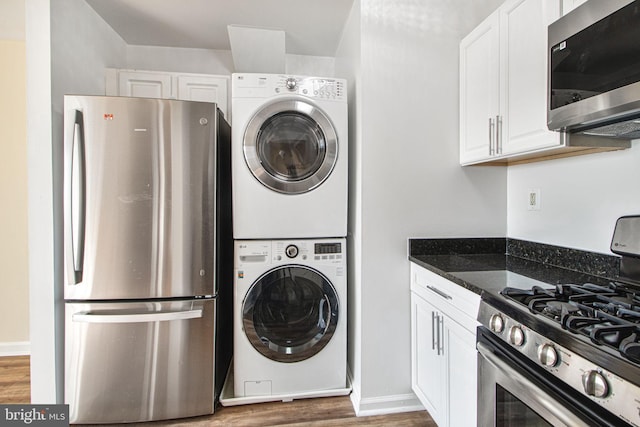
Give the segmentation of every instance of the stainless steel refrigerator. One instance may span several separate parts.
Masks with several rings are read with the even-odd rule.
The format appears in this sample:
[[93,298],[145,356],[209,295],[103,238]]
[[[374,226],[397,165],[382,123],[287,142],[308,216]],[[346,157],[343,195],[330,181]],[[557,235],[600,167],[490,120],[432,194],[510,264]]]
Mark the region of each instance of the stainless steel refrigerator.
[[70,404],[70,423],[104,423],[144,421],[185,417],[212,413],[231,357],[232,253],[230,182],[230,128],[214,103],[137,98],[88,96],[64,96],[64,190],[65,402]]

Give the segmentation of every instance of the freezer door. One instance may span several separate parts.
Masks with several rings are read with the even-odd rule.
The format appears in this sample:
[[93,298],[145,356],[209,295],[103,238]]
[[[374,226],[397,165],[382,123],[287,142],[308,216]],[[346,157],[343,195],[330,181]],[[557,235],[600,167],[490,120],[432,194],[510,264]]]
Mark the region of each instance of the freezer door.
[[199,295],[214,295],[216,151],[215,146],[217,119],[215,104],[183,101],[119,97],[65,96],[64,195],[65,299],[73,300],[166,298]]
[[158,420],[209,414],[214,413],[214,338],[215,298],[174,302],[66,304],[65,385],[65,403],[69,403],[70,423],[113,423]]

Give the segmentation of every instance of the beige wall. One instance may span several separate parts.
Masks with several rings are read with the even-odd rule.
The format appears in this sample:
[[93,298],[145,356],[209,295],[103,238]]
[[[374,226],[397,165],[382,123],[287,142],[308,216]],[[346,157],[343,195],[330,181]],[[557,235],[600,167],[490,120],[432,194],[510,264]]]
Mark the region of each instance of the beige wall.
[[0,350],[0,354],[13,351],[22,352],[29,339],[29,309],[27,248],[27,185],[26,130],[26,85],[25,42],[21,40],[0,40],[0,118]]

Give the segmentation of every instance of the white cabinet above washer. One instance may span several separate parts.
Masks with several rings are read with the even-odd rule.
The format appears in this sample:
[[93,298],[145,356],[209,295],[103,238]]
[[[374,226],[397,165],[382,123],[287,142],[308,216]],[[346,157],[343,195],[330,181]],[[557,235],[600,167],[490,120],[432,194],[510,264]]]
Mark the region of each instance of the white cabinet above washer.
[[230,124],[229,107],[229,76],[185,73],[174,73],[158,71],[134,70],[107,68],[106,73],[106,96],[125,96],[155,98],[173,99],[216,103],[226,119]]

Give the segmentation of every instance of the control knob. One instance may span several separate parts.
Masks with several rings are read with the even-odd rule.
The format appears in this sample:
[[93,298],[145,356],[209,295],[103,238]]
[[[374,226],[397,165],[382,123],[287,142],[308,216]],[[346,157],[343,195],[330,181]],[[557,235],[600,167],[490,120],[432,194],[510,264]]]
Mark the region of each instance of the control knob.
[[500,314],[495,314],[490,317],[489,324],[489,326],[492,331],[496,333],[501,333],[504,329],[504,320]]
[[286,247],[285,251],[286,255],[290,258],[294,258],[298,255],[299,251],[298,247],[294,245],[290,245]]
[[609,387],[607,381],[602,373],[594,370],[591,370],[583,374],[582,378],[582,382],[585,392],[589,395],[594,396],[599,398],[603,398],[607,396],[609,392]]
[[538,347],[538,359],[541,364],[548,367],[552,367],[556,365],[558,361],[558,354],[556,350],[553,345],[549,344],[544,344]]
[[286,81],[286,87],[290,90],[292,91],[296,89],[297,85],[297,82],[295,78],[291,77],[288,77]]
[[514,326],[510,328],[509,333],[509,342],[513,345],[518,346],[518,347],[523,345],[525,341],[525,336],[524,332],[522,328],[518,326]]

